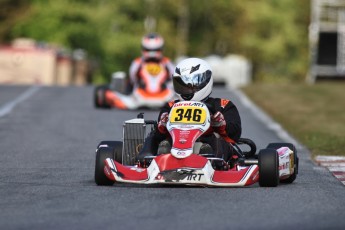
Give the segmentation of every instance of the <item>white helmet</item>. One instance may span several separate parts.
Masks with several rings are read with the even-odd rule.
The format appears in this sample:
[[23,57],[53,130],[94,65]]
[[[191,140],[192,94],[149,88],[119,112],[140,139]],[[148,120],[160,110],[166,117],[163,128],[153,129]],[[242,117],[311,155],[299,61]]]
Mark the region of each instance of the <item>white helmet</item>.
[[179,96],[181,100],[185,100],[202,101],[207,99],[212,92],[213,82],[212,72],[211,68],[207,62],[201,59],[197,58],[189,58],[180,62],[176,67],[173,76],[173,83],[175,92]]
[[164,39],[159,35],[155,33],[151,33],[146,35],[142,38],[141,44],[142,48],[142,54],[145,59],[160,59],[163,57],[162,52],[164,44]]

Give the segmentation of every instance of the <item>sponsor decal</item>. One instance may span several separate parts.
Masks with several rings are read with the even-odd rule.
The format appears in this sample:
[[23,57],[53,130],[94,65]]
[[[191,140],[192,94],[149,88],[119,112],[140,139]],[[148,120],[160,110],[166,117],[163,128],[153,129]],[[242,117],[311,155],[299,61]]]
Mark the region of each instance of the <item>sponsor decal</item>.
[[285,162],[287,163],[283,163],[283,164],[279,166],[279,170],[283,170],[289,168],[290,164],[290,162]]
[[189,137],[190,131],[188,130],[181,130],[179,133],[180,137],[179,135],[179,142],[182,144],[186,143]]
[[177,103],[176,103],[172,106],[174,107],[185,106],[189,106],[193,103],[189,102],[179,102]]
[[199,102],[195,102],[190,105],[192,106],[203,107],[206,105],[204,104]]
[[201,180],[204,175],[203,173],[196,173],[194,169],[178,169],[174,170],[169,170],[161,172],[157,175],[156,179],[159,180],[165,180],[165,182],[169,182],[192,181],[201,181]]
[[185,144],[187,141],[188,140],[184,139],[180,138],[179,141],[181,144]]
[[175,103],[172,107],[176,107],[187,106],[189,106],[204,107],[205,105],[204,103],[198,102],[190,102],[182,101],[184,102],[179,102]]
[[137,172],[142,172],[146,170],[144,168],[132,167],[129,169]]
[[184,156],[186,155],[186,152],[180,151],[179,152],[178,150],[177,155]]

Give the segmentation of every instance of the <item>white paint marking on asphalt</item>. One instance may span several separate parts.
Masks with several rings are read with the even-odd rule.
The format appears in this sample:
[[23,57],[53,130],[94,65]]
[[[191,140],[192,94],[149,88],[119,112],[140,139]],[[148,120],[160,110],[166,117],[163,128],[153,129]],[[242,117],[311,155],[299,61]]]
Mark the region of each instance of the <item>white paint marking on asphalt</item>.
[[345,174],[345,167],[337,166],[327,166],[328,169],[332,172],[344,172]]
[[302,148],[302,145],[296,140],[292,137],[283,129],[281,125],[276,122],[262,110],[258,107],[241,91],[237,89],[232,89],[232,90],[237,96],[243,105],[253,112],[254,115],[261,121],[271,130],[275,132],[277,136],[283,140],[283,141],[288,142],[293,144],[298,148]]
[[341,179],[345,179],[345,174],[343,175],[335,175],[336,178]]
[[20,103],[26,100],[30,97],[36,92],[39,90],[40,86],[37,86],[35,85],[26,90],[25,92],[20,95],[15,99],[7,103],[1,107],[0,108],[0,117],[2,117],[10,113],[15,106]]
[[335,167],[343,167],[345,170],[345,163],[341,163],[335,162],[331,163],[333,162],[324,162],[320,163],[321,166],[328,167],[332,167],[330,166]]

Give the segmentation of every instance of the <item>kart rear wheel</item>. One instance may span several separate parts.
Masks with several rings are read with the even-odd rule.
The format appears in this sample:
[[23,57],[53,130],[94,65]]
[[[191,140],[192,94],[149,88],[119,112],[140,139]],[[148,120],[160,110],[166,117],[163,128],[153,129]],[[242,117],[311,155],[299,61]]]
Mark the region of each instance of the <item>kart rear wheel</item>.
[[95,172],[95,181],[97,185],[101,185],[108,186],[115,184],[113,183],[115,182],[107,178],[104,172],[104,170],[105,162],[104,164],[105,159],[109,158],[113,159],[114,155],[113,150],[113,148],[109,147],[101,147],[97,149],[96,153]]
[[123,142],[121,141],[102,141],[98,144],[97,149],[101,147],[99,146],[108,147],[113,148],[114,160],[122,164],[122,152]]
[[287,147],[293,151],[294,153],[294,158],[293,156],[294,162],[294,173],[289,177],[285,179],[280,180],[281,183],[292,183],[296,178],[298,173],[299,161],[297,154],[297,150],[293,144],[291,143],[271,143],[266,147],[268,148],[272,148],[277,150],[278,149],[282,147]]
[[259,151],[258,157],[259,173],[259,185],[262,187],[275,187],[278,185],[279,181],[279,169],[278,154],[276,150],[274,149],[270,149],[266,148],[268,149],[263,149]]
[[107,89],[109,89],[110,88],[106,85],[102,85],[100,86],[96,86],[94,90],[94,106],[97,108],[110,108],[110,107],[107,103],[105,99],[105,93]]

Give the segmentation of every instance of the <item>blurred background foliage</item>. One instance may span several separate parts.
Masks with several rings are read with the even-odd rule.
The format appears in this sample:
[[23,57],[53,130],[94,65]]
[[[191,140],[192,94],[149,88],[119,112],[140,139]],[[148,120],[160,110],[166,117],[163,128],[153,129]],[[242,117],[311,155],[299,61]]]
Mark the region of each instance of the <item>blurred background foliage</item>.
[[56,44],[66,47],[71,50],[78,49],[84,49],[94,67],[93,83],[107,81],[113,71],[126,71],[133,58],[140,55],[140,40],[145,33],[154,31],[160,33],[165,39],[165,55],[173,60],[180,56],[197,56],[202,57],[214,54],[222,56],[229,54],[236,54],[243,55],[253,63],[253,77],[255,81],[285,82],[298,81],[304,81],[308,66],[308,28],[310,15],[310,0],[218,0],[214,1],[204,0],[61,0],[0,0],[0,43],[7,43],[18,37],[29,37],[44,42]]

